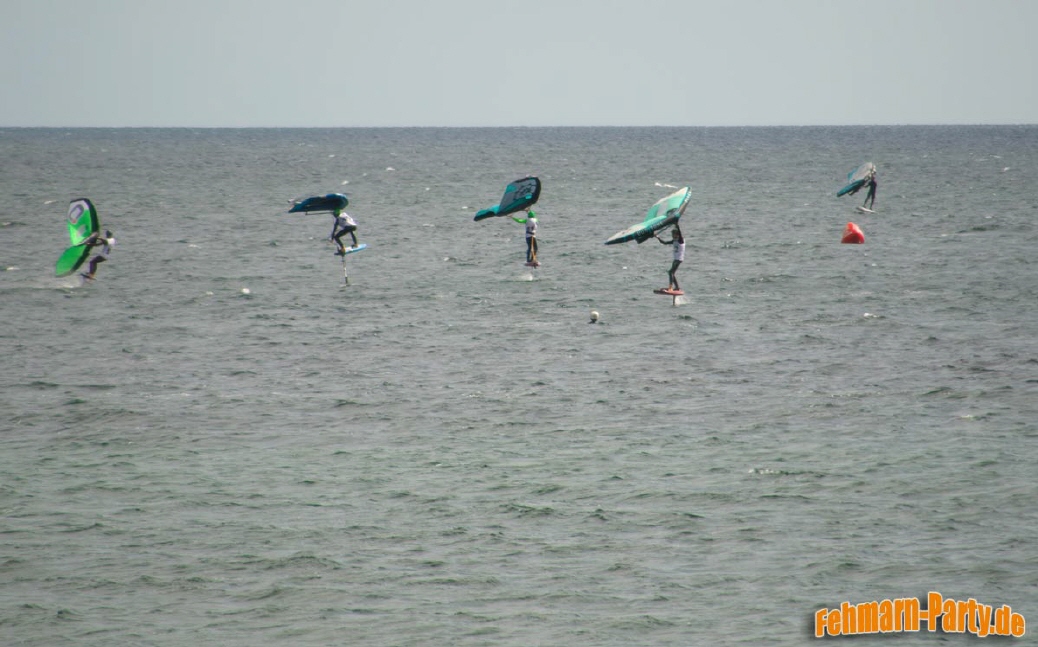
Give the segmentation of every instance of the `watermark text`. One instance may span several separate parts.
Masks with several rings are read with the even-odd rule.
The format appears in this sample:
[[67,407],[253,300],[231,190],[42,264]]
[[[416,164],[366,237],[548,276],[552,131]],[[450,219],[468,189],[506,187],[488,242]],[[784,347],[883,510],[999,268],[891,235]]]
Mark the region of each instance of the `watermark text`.
[[940,593],[930,591],[924,609],[919,598],[900,598],[854,604],[845,601],[838,607],[830,609],[822,608],[815,612],[815,637],[857,635],[908,632],[918,632],[923,628],[934,633],[939,627],[943,633],[968,633],[979,637],[998,636],[1023,637],[1027,625],[1022,614],[1013,611],[1009,605],[999,607],[983,604],[972,598],[964,601],[944,598]]

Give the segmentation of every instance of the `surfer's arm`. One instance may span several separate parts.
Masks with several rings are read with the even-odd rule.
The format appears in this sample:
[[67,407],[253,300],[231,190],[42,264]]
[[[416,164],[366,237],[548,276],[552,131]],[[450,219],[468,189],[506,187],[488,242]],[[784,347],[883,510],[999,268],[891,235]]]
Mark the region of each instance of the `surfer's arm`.
[[520,218],[512,215],[512,219],[516,222],[520,224],[524,224],[527,222],[527,218]]

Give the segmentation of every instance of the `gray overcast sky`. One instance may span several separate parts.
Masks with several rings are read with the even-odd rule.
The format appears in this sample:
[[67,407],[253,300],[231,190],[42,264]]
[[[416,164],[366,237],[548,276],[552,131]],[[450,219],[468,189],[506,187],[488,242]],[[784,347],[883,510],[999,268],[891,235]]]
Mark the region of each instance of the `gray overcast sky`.
[[0,0],[0,126],[433,126],[973,124],[1038,123],[1038,1],[1027,0],[367,0]]

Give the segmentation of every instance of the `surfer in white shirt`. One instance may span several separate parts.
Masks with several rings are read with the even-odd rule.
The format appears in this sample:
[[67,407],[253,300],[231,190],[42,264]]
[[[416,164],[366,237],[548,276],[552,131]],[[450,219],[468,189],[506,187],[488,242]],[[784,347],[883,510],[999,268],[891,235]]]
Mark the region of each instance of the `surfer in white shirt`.
[[669,240],[664,240],[658,236],[654,236],[663,244],[669,244],[673,245],[673,260],[671,268],[668,272],[669,282],[668,289],[681,290],[675,275],[678,268],[684,260],[685,246],[685,242],[679,227],[675,224],[672,231],[672,238]]
[[338,249],[337,253],[341,255],[345,253],[345,247],[340,238],[349,232],[353,242],[353,247],[358,247],[358,241],[355,232],[357,229],[357,223],[346,213],[336,209],[333,215],[335,219],[333,225],[331,239],[336,242]]
[[521,224],[525,224],[525,230],[527,246],[527,263],[537,263],[537,253],[538,249],[536,235],[538,221],[535,212],[530,209],[526,209],[527,218],[520,218],[513,215],[513,220]]

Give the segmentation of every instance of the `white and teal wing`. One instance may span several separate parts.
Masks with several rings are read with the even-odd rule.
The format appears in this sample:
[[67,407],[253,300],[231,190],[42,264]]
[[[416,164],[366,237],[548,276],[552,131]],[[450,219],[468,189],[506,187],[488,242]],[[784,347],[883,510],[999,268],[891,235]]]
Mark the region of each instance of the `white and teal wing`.
[[847,177],[847,184],[837,192],[837,198],[847,194],[854,194],[864,186],[876,171],[875,163],[867,162],[861,165],[849,173]]
[[615,234],[605,241],[607,245],[623,243],[634,240],[640,243],[651,237],[656,231],[677,223],[689,203],[691,196],[690,187],[684,187],[654,203],[648,210],[644,221]]

